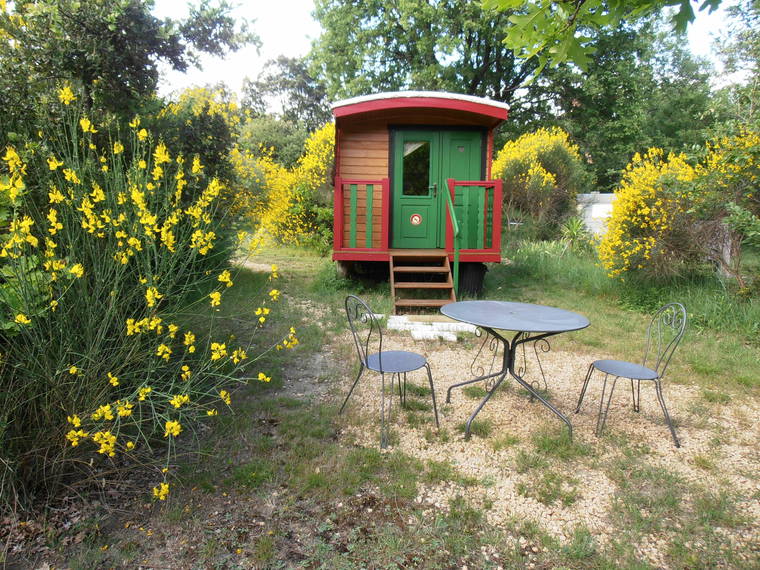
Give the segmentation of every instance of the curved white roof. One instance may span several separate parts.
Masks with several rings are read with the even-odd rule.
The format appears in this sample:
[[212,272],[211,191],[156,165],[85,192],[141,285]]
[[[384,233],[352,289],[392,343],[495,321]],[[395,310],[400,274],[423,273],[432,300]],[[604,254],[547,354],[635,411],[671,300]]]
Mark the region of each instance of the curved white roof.
[[360,96],[338,101],[332,104],[332,109],[349,105],[388,99],[407,98],[434,98],[455,100],[487,105],[507,110],[511,108],[505,103],[484,98],[468,95],[447,92],[431,91],[399,91],[397,92],[389,92]]

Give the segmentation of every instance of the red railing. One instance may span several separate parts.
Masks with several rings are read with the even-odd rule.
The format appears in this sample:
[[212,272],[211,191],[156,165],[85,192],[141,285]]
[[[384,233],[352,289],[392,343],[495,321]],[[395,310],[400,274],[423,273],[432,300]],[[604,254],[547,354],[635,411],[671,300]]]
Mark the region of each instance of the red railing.
[[[482,211],[483,244],[483,248],[463,248],[459,251],[466,253],[489,253],[500,254],[501,244],[502,198],[502,180],[480,181],[460,181],[448,178],[447,183],[452,205],[456,206],[455,195],[456,188],[470,188],[475,187],[484,189]],[[447,207],[446,232],[446,251],[455,252],[456,247],[452,222]],[[467,219],[459,219],[460,228],[463,233],[467,230],[461,229],[467,225]]]
[[[334,247],[335,251],[347,248],[365,251],[382,250],[388,250],[390,230],[390,186],[388,177],[379,180],[351,179],[336,177],[334,189]],[[373,230],[373,222],[379,217],[380,221],[379,238],[379,245],[372,247],[377,237]],[[375,211],[373,198],[378,189],[381,195],[380,212]],[[364,195],[364,212],[359,212],[360,190]],[[348,243],[344,243],[346,222],[349,230]],[[348,195],[348,211],[344,212],[344,204]],[[360,234],[359,227],[364,221],[364,232]]]

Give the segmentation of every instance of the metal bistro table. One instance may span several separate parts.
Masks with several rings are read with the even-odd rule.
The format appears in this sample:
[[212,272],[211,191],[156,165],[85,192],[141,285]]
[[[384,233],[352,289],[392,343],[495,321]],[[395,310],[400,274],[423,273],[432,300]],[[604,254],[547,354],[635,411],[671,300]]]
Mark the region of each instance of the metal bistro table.
[[[547,306],[525,303],[483,300],[455,302],[442,307],[441,312],[452,319],[477,326],[503,345],[503,354],[501,370],[458,383],[454,384],[448,388],[446,402],[449,403],[452,389],[496,377],[496,381],[468,420],[466,426],[465,438],[469,440],[471,423],[506,377],[508,373],[522,386],[565,423],[572,439],[572,426],[568,418],[541,396],[515,369],[517,347],[525,343],[538,341],[563,332],[579,330],[587,327],[590,323],[586,317],[570,311]],[[497,331],[516,331],[511,340]]]

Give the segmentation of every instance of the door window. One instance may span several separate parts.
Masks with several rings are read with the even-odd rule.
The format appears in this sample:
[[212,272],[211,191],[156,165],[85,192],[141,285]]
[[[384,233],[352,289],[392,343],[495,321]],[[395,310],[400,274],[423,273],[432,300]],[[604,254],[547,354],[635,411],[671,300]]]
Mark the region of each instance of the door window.
[[403,194],[407,196],[427,196],[429,192],[430,168],[430,154],[431,150],[429,141],[409,141],[404,143],[403,162],[403,172],[402,176],[403,184]]

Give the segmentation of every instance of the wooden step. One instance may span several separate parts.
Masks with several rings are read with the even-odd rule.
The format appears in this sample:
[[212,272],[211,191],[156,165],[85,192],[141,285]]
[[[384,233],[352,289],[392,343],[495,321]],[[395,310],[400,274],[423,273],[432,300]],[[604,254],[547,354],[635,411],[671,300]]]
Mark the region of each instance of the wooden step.
[[399,281],[395,282],[395,288],[414,289],[452,289],[452,284],[448,282],[398,282]]
[[440,307],[453,302],[451,299],[397,299],[394,304],[398,307]]
[[[427,251],[410,251],[393,253],[390,258],[390,282],[395,312],[401,307],[425,307],[438,308],[456,300],[451,269],[447,254]],[[448,298],[398,298],[398,290],[415,291],[411,294],[424,295],[425,290],[448,291]],[[396,281],[396,274],[412,275],[417,274],[438,275],[445,276],[445,281]],[[399,261],[403,265],[398,265]]]
[[397,273],[450,273],[450,268],[443,266],[394,266],[393,271]]

